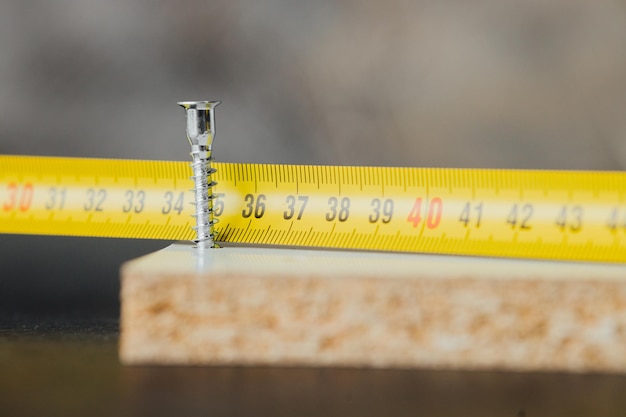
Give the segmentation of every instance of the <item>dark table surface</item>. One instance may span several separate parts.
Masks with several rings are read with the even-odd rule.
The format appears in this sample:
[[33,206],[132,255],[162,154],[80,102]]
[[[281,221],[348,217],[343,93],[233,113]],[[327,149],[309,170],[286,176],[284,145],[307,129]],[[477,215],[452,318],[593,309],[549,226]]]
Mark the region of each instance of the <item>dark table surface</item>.
[[557,417],[626,415],[626,376],[417,370],[388,370],[321,368],[218,367],[121,367],[117,357],[119,294],[118,270],[121,262],[164,247],[165,242],[0,235],[0,416],[200,416],[450,416]]
[[419,416],[591,416],[626,415],[626,376],[417,370],[389,370],[317,368],[223,367],[168,367],[150,366],[128,367],[120,365],[117,357],[118,323],[115,317],[86,318],[68,317],[41,319],[7,315],[0,322],[0,416],[7,416],[123,416],[127,415],[172,416],[220,415],[229,416]]

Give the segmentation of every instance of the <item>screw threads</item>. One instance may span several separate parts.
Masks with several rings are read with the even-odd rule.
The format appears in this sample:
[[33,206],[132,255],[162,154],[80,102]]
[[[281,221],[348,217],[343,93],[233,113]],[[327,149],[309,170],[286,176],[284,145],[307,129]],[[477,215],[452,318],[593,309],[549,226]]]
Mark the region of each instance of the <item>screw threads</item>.
[[191,157],[193,162],[190,164],[193,174],[191,178],[194,182],[194,195],[195,215],[196,224],[194,228],[197,237],[194,241],[199,249],[215,248],[213,227],[217,220],[213,216],[213,201],[215,197],[211,190],[217,183],[211,179],[212,174],[217,171],[211,167],[212,156],[211,147],[215,135],[214,108],[221,102],[195,101],[193,102],[178,102],[186,110],[187,120],[187,136],[191,145]]
[[214,196],[212,193],[212,189],[217,183],[211,180],[211,176],[216,170],[210,166],[211,157],[205,159],[199,158],[190,164],[193,171],[194,188],[195,200],[194,204],[196,208],[194,216],[196,220],[196,226],[192,228],[195,229],[197,237],[194,241],[199,248],[210,248],[215,246],[214,241],[213,225],[218,222],[213,217],[213,202]]

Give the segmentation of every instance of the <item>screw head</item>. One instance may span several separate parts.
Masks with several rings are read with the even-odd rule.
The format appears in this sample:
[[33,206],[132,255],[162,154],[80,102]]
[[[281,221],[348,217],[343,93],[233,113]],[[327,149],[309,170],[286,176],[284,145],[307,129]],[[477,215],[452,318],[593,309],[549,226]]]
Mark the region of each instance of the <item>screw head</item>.
[[185,109],[187,120],[186,127],[187,137],[192,147],[196,146],[200,148],[199,150],[210,150],[215,134],[215,125],[214,108],[222,102],[220,101],[182,101],[177,103]]

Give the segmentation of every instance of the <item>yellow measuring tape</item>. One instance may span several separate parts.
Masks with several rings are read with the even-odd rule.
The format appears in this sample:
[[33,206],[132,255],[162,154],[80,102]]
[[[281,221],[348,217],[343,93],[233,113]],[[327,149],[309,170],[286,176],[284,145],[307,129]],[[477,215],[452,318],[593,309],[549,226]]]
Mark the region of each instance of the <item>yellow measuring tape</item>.
[[[212,191],[218,196],[214,203],[215,216],[219,221],[215,228],[217,241],[350,249],[617,262],[626,262],[626,173],[511,170],[315,166],[214,163],[216,185]],[[193,239],[193,195],[189,164],[185,162],[86,159],[19,156],[0,156],[0,233],[91,236],[183,240]]]

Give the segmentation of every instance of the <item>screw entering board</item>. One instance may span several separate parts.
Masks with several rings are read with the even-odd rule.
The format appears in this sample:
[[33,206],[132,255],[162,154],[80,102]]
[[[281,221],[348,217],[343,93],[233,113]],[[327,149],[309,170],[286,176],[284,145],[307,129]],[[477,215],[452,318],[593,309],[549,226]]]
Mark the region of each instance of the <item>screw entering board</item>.
[[216,171],[211,167],[212,153],[212,145],[215,135],[215,129],[214,108],[222,102],[218,101],[183,101],[177,103],[185,109],[186,115],[186,134],[191,146],[190,154],[193,161],[190,165],[193,171],[195,202],[195,212],[196,224],[195,228],[197,237],[194,241],[198,249],[204,249],[216,247],[214,242],[213,225],[217,222],[213,217],[213,201],[215,197],[212,193],[212,189],[217,183],[211,180],[211,175]]

